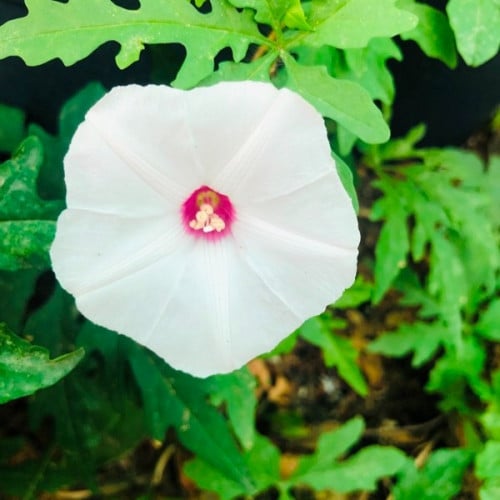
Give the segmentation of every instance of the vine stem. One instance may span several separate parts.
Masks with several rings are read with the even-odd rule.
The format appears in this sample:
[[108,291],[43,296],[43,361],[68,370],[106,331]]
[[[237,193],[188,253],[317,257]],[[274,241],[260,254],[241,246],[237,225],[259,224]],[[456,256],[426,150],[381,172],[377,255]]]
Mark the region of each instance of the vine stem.
[[[251,58],[251,62],[255,61],[261,57],[268,51],[270,47],[267,45],[260,45],[252,56]],[[267,37],[268,40],[272,42],[276,41],[277,37],[276,31],[272,30]]]

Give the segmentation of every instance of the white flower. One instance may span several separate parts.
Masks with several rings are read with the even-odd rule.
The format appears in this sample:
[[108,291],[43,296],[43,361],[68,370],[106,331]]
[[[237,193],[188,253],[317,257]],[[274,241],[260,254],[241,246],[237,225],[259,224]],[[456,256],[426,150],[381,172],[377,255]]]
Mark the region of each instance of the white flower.
[[321,116],[297,94],[265,83],[241,82],[183,91],[163,86],[129,86],[114,88],[90,110],[74,137],[65,160],[67,207],[58,220],[51,256],[55,273],[62,286],[75,296],[78,309],[93,322],[126,335],[154,351],[175,368],[200,376],[228,372],[269,350],[311,316],[322,312],[326,305],[336,300],[354,280],[359,236],[354,210],[337,174]]

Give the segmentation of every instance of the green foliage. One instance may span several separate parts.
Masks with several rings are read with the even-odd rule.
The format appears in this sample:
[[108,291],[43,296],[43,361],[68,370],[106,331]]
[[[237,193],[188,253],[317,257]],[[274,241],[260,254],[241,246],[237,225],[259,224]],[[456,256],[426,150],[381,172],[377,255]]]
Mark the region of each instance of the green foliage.
[[402,40],[412,40],[416,42],[427,56],[439,59],[453,69],[457,63],[457,56],[454,35],[447,17],[440,11],[422,3],[417,3],[412,0],[400,0],[398,4],[417,16],[419,20],[418,24],[414,29],[401,34]]
[[131,345],[130,365],[142,395],[148,429],[156,439],[161,439],[167,427],[172,426],[176,429],[179,439],[189,449],[196,450],[197,454],[213,467],[239,484],[247,493],[251,493],[252,485],[248,478],[247,470],[226,422],[216,410],[206,402],[207,393],[203,383],[198,379],[172,369],[161,360],[155,359],[137,346]]
[[13,334],[4,324],[0,324],[0,403],[4,403],[10,400],[29,395],[40,389],[54,384],[72,370],[83,357],[84,351],[80,349],[51,360],[46,349],[32,345],[25,340]]
[[369,94],[360,86],[347,80],[336,79],[329,76],[325,67],[321,66],[304,66],[298,63],[290,56],[282,56],[288,75],[288,86],[314,105],[323,115],[336,121],[367,142],[385,142],[389,137],[389,130],[384,121],[380,112],[373,106]]
[[357,392],[361,395],[367,395],[368,389],[365,380],[356,362],[357,356],[357,352],[349,340],[333,332],[334,329],[340,329],[345,327],[345,322],[341,320],[334,320],[324,316],[309,319],[299,328],[299,335],[309,342],[321,348],[323,353],[325,364],[328,367],[335,366],[338,370],[340,376]]
[[[370,446],[347,458],[343,458],[361,437],[365,426],[361,418],[354,418],[335,431],[327,432],[321,435],[314,454],[301,458],[296,469],[288,479],[281,479],[279,473],[279,451],[265,437],[259,436],[254,445],[244,456],[256,487],[254,493],[261,492],[272,486],[277,487],[280,492],[280,498],[289,498],[289,488],[306,485],[318,490],[346,492],[375,489],[377,481],[383,477],[394,475],[405,465],[406,457],[401,451],[390,447]],[[217,492],[223,500],[233,498],[244,493],[234,482],[218,473],[202,460],[196,458],[185,465],[185,472],[205,489]]]
[[479,66],[493,57],[498,53],[500,42],[500,6],[496,0],[449,0],[446,8],[449,18],[451,26],[456,36],[458,49],[461,55],[469,66]]
[[371,491],[375,489],[376,483],[380,478],[393,475],[401,469],[406,459],[404,453],[394,448],[378,446],[367,446],[357,453],[343,461],[338,461],[359,439],[364,429],[364,424],[361,419],[356,418],[349,421],[336,431],[326,432],[319,439],[316,451],[311,457],[305,457],[299,462],[299,466],[288,482],[292,484],[306,484],[318,490],[331,490],[341,492],[347,492],[361,490]]
[[449,500],[455,497],[460,491],[462,478],[472,458],[472,454],[468,450],[458,449],[453,450],[444,448],[436,451],[430,455],[422,469],[417,469],[413,462],[409,460],[406,465],[398,475],[399,479],[393,491],[394,500],[420,500],[425,498],[435,500]]
[[183,43],[187,51],[186,59],[176,81],[177,85],[183,87],[193,86],[213,71],[213,59],[224,47],[231,47],[236,61],[244,56],[249,43],[262,43],[263,39],[247,12],[239,13],[224,1],[213,3],[211,13],[204,15],[200,13],[184,0],[142,0],[140,9],[135,11],[118,7],[109,0],[71,0],[65,4],[43,0],[27,0],[28,16],[6,23],[0,30],[0,58],[15,55],[22,57],[27,65],[37,65],[58,57],[68,66],[87,56],[105,42],[112,40],[120,43],[121,49],[116,57],[117,67],[124,68],[137,61],[145,44],[172,43]]
[[[124,68],[137,60],[145,44],[180,43],[185,46],[187,54],[174,84],[183,88],[192,87],[204,79],[209,83],[223,79],[263,79],[269,81],[279,61],[284,61],[289,86],[299,92],[324,114],[367,142],[385,142],[389,136],[389,130],[378,109],[370,98],[370,92],[359,84],[334,77],[325,65],[307,69],[293,59],[295,51],[305,48],[335,47],[339,49],[361,49],[377,38],[389,38],[415,27],[417,19],[413,14],[396,6],[394,0],[351,0],[345,2],[334,0],[307,3],[304,7],[299,0],[284,0],[276,3],[263,0],[223,0],[211,3],[212,11],[203,15],[185,0],[142,0],[140,10],[129,10],[116,6],[110,1],[93,0],[84,2],[72,0],[65,4],[40,0],[27,1],[29,13],[26,17],[14,20],[0,27],[0,58],[18,54],[29,65],[40,64],[57,57],[69,65],[85,57],[108,40],[117,40],[122,48],[115,59],[119,67]],[[222,65],[218,76],[213,75],[214,59],[221,49],[231,48],[234,62]],[[260,45],[268,55],[260,61],[240,63],[247,54],[250,44]],[[269,26],[275,36],[265,38],[257,28],[254,20]],[[369,87],[379,84],[368,81],[364,84]]]
[[0,268],[9,271],[30,267],[42,268],[48,265],[47,253],[55,231],[55,220],[62,207],[62,203],[57,201],[46,201],[41,199],[37,193],[37,182],[38,172],[42,162],[43,149],[39,140],[34,137],[28,137],[19,147],[12,158],[0,165]]

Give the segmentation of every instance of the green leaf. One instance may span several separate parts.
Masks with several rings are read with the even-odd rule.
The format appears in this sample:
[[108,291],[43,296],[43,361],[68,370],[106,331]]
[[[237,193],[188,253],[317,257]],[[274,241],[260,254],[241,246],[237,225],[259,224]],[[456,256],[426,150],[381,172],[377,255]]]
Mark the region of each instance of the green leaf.
[[313,471],[321,466],[319,462],[331,462],[341,458],[341,456],[347,453],[358,441],[361,437],[365,429],[364,420],[360,417],[354,417],[335,430],[322,433],[319,438],[314,455],[301,458],[298,467],[291,477],[301,477]]
[[490,303],[488,307],[481,315],[475,329],[478,334],[487,339],[496,342],[500,342],[500,299],[496,298]]
[[409,237],[407,223],[407,214],[399,200],[392,196],[386,196],[384,203],[384,209],[386,216],[386,220],[383,225],[378,239],[375,251],[375,287],[373,297],[374,304],[379,302],[390,286],[402,268],[406,266],[409,247]]
[[256,382],[254,377],[250,373],[246,367],[229,374],[211,376],[206,382],[206,390],[210,393],[213,404],[218,405],[225,401],[227,408],[227,412],[235,433],[245,449],[251,449],[254,443],[255,433],[255,417],[257,404],[257,400],[255,394]]
[[281,23],[290,28],[306,29],[310,29],[305,16],[300,0],[228,0],[235,6],[241,8],[249,8],[255,10],[255,20],[260,23],[269,24],[275,31],[280,31]]
[[456,67],[457,61],[457,56],[453,31],[451,29],[448,19],[443,13],[436,9],[425,4],[417,3],[413,0],[400,0],[398,4],[418,17],[418,25],[413,29],[401,34],[402,40],[412,40],[416,42],[427,56],[439,59],[452,68]]
[[337,458],[355,443],[359,439],[364,427],[362,420],[357,418],[348,422],[338,430],[322,434],[319,440],[316,452],[311,456],[302,458],[297,469],[287,482],[291,484],[306,484],[318,490],[325,490],[341,492],[349,492],[359,490],[375,490],[377,480],[383,477],[393,475],[401,469],[406,461],[404,453],[394,448],[378,446],[369,446],[364,448],[356,454],[344,461],[337,461]]
[[39,346],[35,346],[13,334],[4,324],[0,324],[0,403],[32,394],[39,389],[53,385],[71,371],[82,358],[84,354],[83,348],[51,360],[47,350]]
[[255,490],[250,478],[247,467],[225,420],[206,400],[206,389],[204,381],[175,370],[140,346],[131,344],[129,358],[131,367],[142,395],[148,426],[153,437],[157,439],[163,439],[166,430],[170,425],[175,428],[181,442],[188,448],[196,453],[199,458],[239,485],[242,490],[250,494]]
[[[251,449],[246,452],[244,458],[249,471],[251,479],[255,486],[253,494],[263,491],[269,487],[278,483],[280,478],[279,468],[280,454],[277,448],[266,438],[260,435],[256,435],[254,443]],[[198,486],[206,490],[215,492],[220,496],[221,500],[230,500],[241,495],[248,494],[248,490],[244,488],[237,482],[225,475],[198,456],[194,459],[188,462],[184,467],[184,471],[191,479],[195,480]]]
[[63,206],[63,202],[42,200],[37,193],[37,178],[43,155],[43,150],[40,141],[34,137],[28,137],[19,147],[14,156],[0,166],[0,268],[7,270],[14,270],[32,267],[44,268],[49,265],[48,252],[55,230],[55,219]]
[[[36,342],[50,349],[51,353],[58,353],[69,345],[76,345],[86,350],[86,356],[73,372],[56,385],[38,393],[30,401],[30,412],[31,428],[36,429],[49,417],[54,422],[53,444],[58,446],[63,453],[62,461],[67,465],[69,478],[66,484],[84,483],[88,487],[94,487],[93,477],[97,467],[129,450],[147,435],[143,412],[140,407],[138,391],[131,375],[128,363],[127,343],[114,333],[106,331],[86,321],[82,324],[82,320],[75,308],[73,299],[58,286],[47,302],[28,317],[25,331],[34,332]],[[60,461],[57,469],[63,473]]]
[[230,61],[221,62],[217,71],[213,73],[200,83],[204,86],[209,86],[222,81],[244,81],[248,80],[270,82],[270,69],[277,56],[276,52],[269,52],[268,54],[249,63],[238,63]]
[[2,104],[0,104],[0,151],[11,153],[15,150],[25,135],[25,115],[22,110]]
[[301,43],[315,46],[328,45],[344,49],[365,47],[372,38],[391,37],[415,27],[418,21],[416,17],[408,11],[400,9],[395,6],[396,0],[313,0],[310,14],[308,19],[313,31],[310,33],[302,34],[300,38]]
[[483,481],[480,491],[480,500],[496,500],[500,492],[500,441],[488,441],[482,451],[476,456],[475,467],[475,472],[478,478]]
[[489,399],[491,392],[489,387],[482,377],[486,359],[486,353],[483,347],[475,337],[466,337],[459,349],[451,347],[447,349],[445,353],[436,363],[430,374],[429,381],[426,387],[428,391],[441,393],[443,398],[440,406],[447,411],[454,409],[464,412],[468,411],[469,396],[471,389],[481,400]]
[[334,78],[329,75],[325,67],[317,66],[305,66],[296,62],[291,56],[283,55],[284,60],[288,75],[287,86],[301,95],[313,105],[321,114],[338,122],[367,143],[378,143],[387,141],[390,134],[389,129],[383,118],[382,114],[372,101],[367,91],[354,82]]
[[368,91],[372,99],[377,99],[388,105],[392,103],[395,95],[395,87],[392,73],[387,66],[389,59],[402,60],[402,53],[394,41],[387,38],[377,38],[370,41],[366,47],[355,49],[346,49],[343,54],[345,61],[345,68],[334,68],[334,76],[348,79],[359,84]]
[[422,469],[418,470],[410,459],[399,475],[399,480],[392,492],[396,500],[420,500],[424,499],[441,500],[449,500],[460,492],[462,478],[472,458],[470,451],[461,449],[454,450],[450,449],[439,449],[430,455]]
[[479,66],[496,55],[499,49],[500,41],[500,5],[493,0],[450,0],[447,5],[446,9],[449,17],[451,26],[455,34],[457,42],[458,50],[468,65],[473,66]]
[[395,357],[402,357],[414,351],[412,362],[412,366],[417,367],[428,361],[441,345],[446,341],[448,334],[446,327],[438,322],[430,323],[417,322],[412,324],[401,324],[396,331],[384,334],[369,344],[368,351]]
[[307,20],[300,0],[288,0],[288,7],[283,18],[283,24],[289,28],[307,31],[313,30],[312,29]]
[[34,293],[37,281],[41,273],[35,269],[26,269],[17,271],[0,271],[0,315],[1,321],[6,323],[9,328],[14,331],[22,331],[29,302]]
[[116,57],[118,68],[124,68],[137,61],[145,44],[182,43],[188,53],[175,82],[178,87],[192,87],[212,72],[215,56],[226,47],[231,48],[236,62],[243,58],[250,43],[267,43],[265,37],[260,34],[248,11],[239,12],[224,0],[212,2],[212,11],[203,15],[185,0],[141,0],[141,9],[129,10],[117,6],[109,0],[71,0],[67,3],[39,0],[27,0],[28,15],[8,22],[0,27],[0,59],[15,55],[21,57],[27,65],[37,65],[59,57],[65,65],[70,65],[84,58],[105,42],[116,41],[122,46]]
[[353,175],[352,171],[349,166],[345,163],[343,159],[332,151],[332,155],[334,158],[337,172],[344,188],[348,194],[352,202],[354,208],[357,213],[359,210],[359,203],[356,191],[354,184]]
[[334,307],[339,309],[356,308],[365,303],[370,302],[373,289],[373,285],[365,280],[359,273],[354,283],[350,288],[346,289],[341,297],[334,303]]
[[355,391],[364,396],[368,393],[368,388],[361,371],[356,363],[358,355],[356,350],[349,340],[341,337],[333,333],[329,324],[318,317],[313,317],[306,321],[299,329],[299,335],[309,342],[321,348],[323,353],[326,366],[329,367],[336,366],[340,375]]
[[476,467],[475,472],[480,479],[486,479],[495,477],[500,479],[500,442],[492,441],[488,441],[481,453],[478,454],[476,458]]

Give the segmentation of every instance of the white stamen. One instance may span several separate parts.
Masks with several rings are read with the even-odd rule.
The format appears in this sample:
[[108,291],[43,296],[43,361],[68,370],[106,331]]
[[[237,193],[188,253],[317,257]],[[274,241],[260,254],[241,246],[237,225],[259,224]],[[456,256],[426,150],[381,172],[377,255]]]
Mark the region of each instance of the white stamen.
[[208,204],[202,204],[199,211],[195,215],[195,219],[191,220],[189,224],[190,227],[195,230],[203,230],[204,233],[208,233],[213,231],[222,232],[225,228],[225,222],[214,211],[212,206]]

